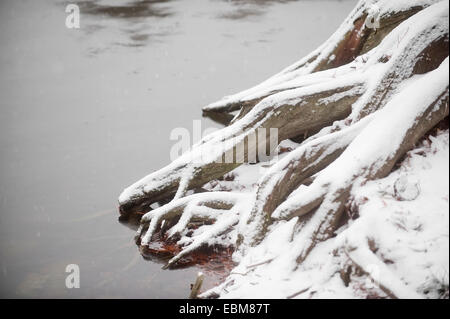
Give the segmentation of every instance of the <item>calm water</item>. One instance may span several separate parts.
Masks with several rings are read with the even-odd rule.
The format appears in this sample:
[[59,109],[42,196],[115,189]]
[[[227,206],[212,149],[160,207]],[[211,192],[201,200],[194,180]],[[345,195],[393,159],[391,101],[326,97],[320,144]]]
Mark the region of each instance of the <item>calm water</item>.
[[[161,270],[161,264],[144,260],[139,254],[132,240],[135,231],[117,222],[117,198],[122,189],[139,178],[169,162],[170,132],[174,127],[185,127],[192,130],[192,120],[201,118],[201,107],[225,95],[247,88],[285,67],[313,49],[331,34],[357,1],[232,1],[210,0],[146,1],[71,1],[79,4],[81,11],[81,29],[66,29],[65,1],[1,0],[0,5],[0,297],[140,297],[157,298],[186,297],[196,272],[194,268],[174,271]],[[79,264],[81,273],[81,289],[67,289],[65,285],[67,264]],[[203,128],[217,125],[202,118]]]

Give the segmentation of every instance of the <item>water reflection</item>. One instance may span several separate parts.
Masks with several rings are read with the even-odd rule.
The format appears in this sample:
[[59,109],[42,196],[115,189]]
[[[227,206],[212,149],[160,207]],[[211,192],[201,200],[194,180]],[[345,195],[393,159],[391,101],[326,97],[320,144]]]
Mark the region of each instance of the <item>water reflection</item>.
[[[95,56],[103,52],[111,50],[113,46],[135,48],[142,48],[153,42],[162,42],[167,36],[177,34],[184,31],[179,29],[179,22],[183,15],[198,11],[198,2],[190,1],[191,6],[182,11],[176,10],[180,6],[180,2],[169,0],[136,0],[132,1],[120,0],[115,1],[109,0],[81,0],[76,2],[80,8],[80,13],[88,16],[84,21],[83,30],[87,36],[93,36],[102,37],[103,41],[97,41],[89,51],[90,56]],[[264,15],[272,5],[293,2],[298,0],[210,0],[202,2],[211,18],[246,21]],[[118,30],[120,36],[106,43],[103,32],[105,28]]]
[[[265,3],[212,0],[147,1],[125,0],[78,1],[81,5],[81,29],[65,29],[65,0],[39,1],[0,0],[0,70],[0,111],[0,297],[62,297],[71,298],[132,297],[137,298],[186,297],[198,269],[161,270],[161,264],[144,261],[133,240],[136,224],[121,224],[117,222],[117,197],[123,188],[144,175],[168,164],[170,149],[174,142],[169,139],[171,130],[176,127],[192,128],[192,120],[201,118],[201,107],[225,95],[250,86],[276,72],[317,46],[339,25],[354,3],[331,1],[294,1],[287,4]],[[218,14],[240,9],[244,6],[258,8],[266,13],[255,20],[216,19]],[[65,266],[78,263],[81,270],[81,289],[65,289]],[[202,129],[218,126],[211,121],[202,119]],[[332,12],[323,24],[323,11]],[[230,118],[217,118],[218,122],[227,122]],[[298,32],[303,29],[315,31],[308,33]]]
[[114,18],[135,19],[153,17],[164,18],[172,15],[172,12],[167,7],[155,6],[155,4],[167,3],[171,0],[139,0],[135,1],[128,1],[123,3],[122,5],[104,4],[98,1],[77,1],[76,3],[80,8],[80,12],[105,17]]
[[223,12],[217,15],[218,18],[233,20],[244,20],[253,17],[261,16],[267,11],[269,6],[278,3],[286,3],[298,0],[221,0],[233,5],[227,12]]
[[[91,36],[107,27],[110,29],[116,29],[120,31],[120,38],[112,41],[107,45],[136,48],[143,47],[152,41],[160,41],[160,38],[164,37],[173,33],[172,28],[168,28],[160,25],[162,19],[174,16],[174,10],[167,5],[171,0],[159,0],[109,1],[100,1],[96,0],[92,1],[83,0],[75,2],[79,7],[81,15],[87,15],[85,22],[86,35]],[[96,47],[90,50],[90,55],[94,56],[108,49]],[[159,19],[151,28],[149,19]],[[156,31],[154,26],[156,23],[157,26]],[[96,36],[103,36],[99,34]]]

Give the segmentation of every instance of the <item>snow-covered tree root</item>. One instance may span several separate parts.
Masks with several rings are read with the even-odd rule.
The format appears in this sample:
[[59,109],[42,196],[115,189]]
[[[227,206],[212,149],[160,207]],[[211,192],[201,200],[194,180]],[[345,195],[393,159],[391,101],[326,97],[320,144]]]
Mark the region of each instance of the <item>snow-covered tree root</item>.
[[[353,184],[386,176],[392,169],[397,161],[427,132],[447,116],[449,111],[448,74],[448,59],[437,69],[411,84],[402,91],[381,110],[374,114],[374,118],[345,150],[341,156],[320,173],[310,186],[298,189],[287,200],[277,207],[271,217],[278,219],[288,219],[298,216],[303,216],[315,210],[314,215],[305,224],[301,233],[303,246],[297,259],[299,263],[303,261],[318,242],[325,240],[333,236]],[[417,96],[422,87],[431,87],[426,95]]]
[[[359,272],[363,275],[368,277],[376,285],[391,299],[419,299],[420,297],[418,294],[413,292],[404,285],[399,278],[394,275],[388,268],[385,263],[378,258],[370,249],[369,245],[361,245],[359,241],[357,245],[353,245],[349,242],[346,242],[342,249],[345,255],[354,268],[356,268],[355,272]],[[378,271],[383,273],[383,277],[374,277],[371,273],[371,268],[377,267]],[[343,280],[348,281],[351,279],[343,275]]]
[[[237,247],[236,260],[267,243],[269,234],[287,222],[296,224],[289,240],[291,246],[290,252],[297,267],[301,267],[318,245],[328,243],[335,235],[338,227],[348,222],[343,214],[349,202],[353,187],[388,176],[397,162],[434,126],[448,116],[448,4],[444,1],[421,0],[396,2],[380,0],[375,7],[367,5],[373,1],[361,1],[349,17],[330,40],[307,57],[254,88],[223,99],[204,108],[205,112],[215,112],[224,123],[231,120],[231,112],[238,111],[228,126],[217,132],[206,136],[189,151],[166,167],[146,177],[127,188],[119,198],[121,214],[125,216],[134,213],[144,214],[137,236],[139,245],[144,248],[149,245],[157,232],[164,233],[183,249],[168,262],[167,267],[173,267],[184,257],[201,247],[219,245]],[[248,161],[256,146],[250,146],[249,139],[259,128],[278,129],[278,143],[301,136],[300,145],[273,164],[255,183],[255,188],[243,193],[210,191],[187,196],[188,190],[203,186],[237,168],[243,164],[235,159],[237,150],[244,150],[244,162]],[[369,272],[357,254],[370,255],[371,251],[363,247],[352,249],[341,247],[347,259],[365,275]],[[381,290],[390,298],[405,296],[397,284],[391,288],[388,282],[380,283]],[[365,27],[363,22],[372,15],[374,10],[382,16],[379,31]],[[150,204],[165,202],[160,208],[150,210]],[[272,263],[273,257],[264,259],[264,263]],[[235,160],[229,163],[223,160],[230,157]],[[266,141],[268,148],[275,146]]]
[[[284,158],[272,166],[259,183],[253,208],[245,230],[244,230],[239,238],[239,245],[245,240],[250,245],[254,245],[260,242],[264,238],[267,228],[272,221],[271,215],[274,211],[287,197],[290,194],[302,184],[307,184],[311,181],[309,178],[326,167],[340,156],[346,148],[371,119],[371,115],[349,127],[342,130],[319,137],[303,144]],[[254,229],[253,236],[249,236],[247,228]]]
[[[352,112],[352,105],[354,114],[350,120],[354,121],[383,106],[390,95],[403,81],[414,74],[435,68],[444,58],[440,55],[427,53],[431,47],[432,51],[442,52],[441,43],[448,44],[448,33],[441,21],[444,18],[435,12],[427,23],[415,26],[413,21],[388,36],[373,53],[345,66],[296,78],[283,84],[284,90],[265,98],[243,115],[239,114],[229,127],[206,137],[189,152],[166,167],[146,177],[127,188],[119,198],[121,214],[126,215],[137,212],[142,213],[148,210],[152,203],[169,198],[177,193],[181,196],[185,190],[201,186],[208,181],[218,178],[237,167],[240,163],[224,163],[223,159],[233,155],[237,149],[244,148],[244,157],[248,159],[248,137],[260,128],[277,129],[279,141],[301,135],[308,136],[338,120],[342,120]],[[207,153],[207,159],[201,157]]]
[[[259,183],[255,204],[248,222],[251,229],[256,230],[251,236],[246,235],[248,244],[256,244],[262,239],[267,228],[271,221],[270,216],[278,205],[295,189],[339,157],[353,139],[368,122],[364,117],[383,107],[392,95],[397,92],[400,85],[414,74],[421,74],[436,69],[446,56],[448,45],[448,24],[443,23],[444,15],[439,19],[432,21],[433,13],[429,18],[429,24],[421,24],[412,29],[415,22],[415,16],[400,26],[381,43],[367,59],[363,66],[356,66],[359,61],[349,64],[351,68],[355,67],[358,71],[371,74],[371,78],[367,80],[365,93],[353,104],[353,111],[348,118],[330,127],[326,127],[320,132],[305,142],[288,156],[272,167],[270,171]],[[321,197],[304,205],[303,210],[309,211],[320,205]],[[398,34],[405,34],[410,31],[409,36],[398,40]],[[394,45],[398,51],[390,53],[390,50]],[[389,61],[382,60],[385,55],[389,55]],[[435,14],[439,15],[439,11],[434,8]],[[431,56],[428,52],[434,52]],[[424,59],[427,63],[424,67]],[[353,122],[356,124],[346,125]],[[240,241],[244,240],[241,235]]]
[[256,153],[255,149],[260,146],[251,145],[249,150],[249,135],[258,136],[257,130],[261,128],[278,129],[278,141],[273,141],[268,137],[266,141],[266,149],[273,148],[282,140],[300,135],[310,131],[314,131],[337,120],[345,118],[351,111],[351,106],[362,93],[363,89],[361,77],[352,75],[327,83],[298,89],[293,92],[284,92],[261,101],[259,105],[243,118],[222,130],[207,136],[186,153],[166,167],[146,177],[132,185],[123,192],[119,199],[121,215],[126,215],[137,212],[146,212],[151,204],[173,196],[182,196],[186,190],[201,186],[209,181],[220,177],[243,163],[238,161],[226,161],[227,157],[233,159],[238,150],[243,150],[244,161],[249,159],[249,152]]
[[[240,110],[240,118],[264,98],[279,92],[294,88],[298,85],[295,80],[308,74],[336,68],[351,62],[357,57],[366,53],[377,46],[389,33],[403,21],[430,4],[426,1],[416,1],[406,8],[398,7],[387,2],[373,7],[369,1],[360,1],[360,2],[333,35],[319,47],[304,58],[263,82],[247,90],[226,97],[203,108],[204,114],[215,119],[222,113],[229,113]],[[380,17],[376,28],[367,27],[375,16]],[[231,117],[221,116],[222,121],[231,120]]]
[[[141,220],[141,224],[137,232],[136,237],[137,243],[144,249],[148,246],[155,232],[160,228],[167,231],[169,238],[180,236],[179,244],[184,249],[175,256],[167,263],[166,267],[170,267],[183,257],[196,249],[200,248],[205,245],[212,245],[215,243],[213,239],[221,235],[227,231],[239,221],[239,212],[246,208],[247,203],[249,200],[249,195],[245,194],[226,192],[214,192],[212,193],[202,193],[190,195],[173,201],[168,204],[151,211],[143,216]],[[189,226],[192,221],[203,223],[203,225],[193,231],[189,238],[185,236],[188,231]],[[221,245],[227,245],[222,240]]]

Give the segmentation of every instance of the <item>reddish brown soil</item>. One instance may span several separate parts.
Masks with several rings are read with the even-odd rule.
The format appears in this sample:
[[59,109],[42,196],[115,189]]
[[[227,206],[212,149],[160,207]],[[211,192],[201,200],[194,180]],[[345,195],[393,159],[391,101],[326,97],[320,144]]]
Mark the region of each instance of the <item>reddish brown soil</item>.
[[[196,267],[199,271],[203,272],[205,277],[202,292],[221,283],[229,274],[235,266],[232,260],[232,254],[234,250],[232,247],[213,246],[215,247],[203,247],[186,256],[181,259],[171,269],[177,269],[189,267]],[[168,260],[181,251],[182,247],[176,244],[176,240],[167,239],[167,236],[156,235],[148,247],[141,247],[141,253],[144,258],[163,263],[167,263]],[[195,278],[192,279],[194,282]]]

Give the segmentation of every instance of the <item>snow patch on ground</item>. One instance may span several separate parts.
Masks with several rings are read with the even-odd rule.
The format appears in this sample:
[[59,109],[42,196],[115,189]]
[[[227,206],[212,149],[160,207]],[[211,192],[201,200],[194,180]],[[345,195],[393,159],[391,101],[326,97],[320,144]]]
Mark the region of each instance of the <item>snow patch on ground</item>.
[[[399,169],[383,179],[370,182],[363,186],[354,189],[354,195],[360,198],[368,198],[367,202],[359,207],[360,217],[342,235],[349,232],[357,233],[364,228],[365,238],[371,238],[376,246],[372,248],[377,256],[387,264],[390,271],[396,275],[408,287],[426,297],[436,298],[438,294],[436,289],[435,281],[439,281],[448,287],[449,253],[449,136],[448,131],[435,137],[430,137],[431,143],[426,142],[423,146],[409,153]],[[398,187],[399,182],[403,187]]]
[[[218,293],[224,298],[339,298],[389,297],[389,292],[399,297],[436,298],[445,296],[445,288],[448,296],[449,256],[449,130],[438,133],[436,137],[431,136],[415,149],[409,152],[399,167],[388,176],[353,188],[352,195],[354,205],[357,209],[357,215],[332,239],[318,245],[298,268],[295,262],[295,235],[299,230],[296,217],[289,221],[281,221],[271,226],[270,233],[260,245],[249,250],[223,284],[205,293],[205,296],[212,292]],[[351,282],[344,282],[347,275]],[[361,268],[355,267],[356,262]]]

